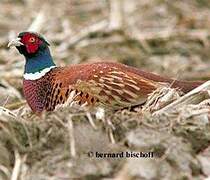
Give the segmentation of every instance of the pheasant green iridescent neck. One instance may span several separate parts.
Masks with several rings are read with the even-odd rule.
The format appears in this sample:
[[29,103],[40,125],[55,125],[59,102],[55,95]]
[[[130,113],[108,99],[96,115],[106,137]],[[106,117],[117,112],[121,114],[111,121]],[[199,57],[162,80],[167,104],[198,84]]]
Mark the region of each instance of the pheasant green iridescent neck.
[[54,63],[48,47],[43,50],[39,50],[36,54],[36,55],[28,57],[26,56],[25,55],[26,61],[24,73],[25,74],[31,74],[38,73],[42,71],[47,68],[55,67],[56,66],[55,63]]

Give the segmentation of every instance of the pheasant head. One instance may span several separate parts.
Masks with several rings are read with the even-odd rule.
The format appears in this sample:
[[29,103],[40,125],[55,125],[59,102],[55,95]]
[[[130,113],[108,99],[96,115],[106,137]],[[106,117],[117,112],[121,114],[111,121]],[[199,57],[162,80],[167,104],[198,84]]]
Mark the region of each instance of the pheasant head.
[[21,32],[16,39],[12,40],[8,45],[9,47],[14,46],[18,49],[19,53],[21,54],[25,57],[26,61],[24,73],[24,78],[33,80],[40,78],[40,76],[33,76],[33,74],[41,72],[44,70],[44,72],[48,71],[55,67],[55,63],[54,63],[49,50],[49,44],[40,34],[32,32]]
[[49,44],[40,34],[32,32],[21,32],[16,39],[12,40],[8,45],[8,47],[15,46],[21,54],[22,54],[26,57],[30,57],[35,56],[42,51],[44,51],[48,48]]

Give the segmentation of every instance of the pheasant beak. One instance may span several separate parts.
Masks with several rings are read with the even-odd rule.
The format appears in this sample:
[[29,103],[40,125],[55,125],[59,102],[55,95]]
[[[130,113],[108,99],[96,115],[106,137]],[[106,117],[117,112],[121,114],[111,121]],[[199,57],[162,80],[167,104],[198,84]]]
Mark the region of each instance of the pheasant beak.
[[25,45],[21,42],[20,43],[21,38],[17,38],[12,40],[8,43],[8,47],[17,46]]

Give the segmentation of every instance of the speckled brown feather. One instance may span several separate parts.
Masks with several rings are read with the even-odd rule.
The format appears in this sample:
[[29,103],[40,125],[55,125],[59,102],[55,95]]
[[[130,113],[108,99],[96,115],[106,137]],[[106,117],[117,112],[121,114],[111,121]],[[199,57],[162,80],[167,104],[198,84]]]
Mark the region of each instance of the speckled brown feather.
[[[150,93],[160,85],[156,82],[152,81],[139,76],[138,74],[132,72],[126,71],[130,67],[118,64],[108,63],[94,63],[96,64],[82,65],[75,65],[77,66],[63,68],[56,76],[58,82],[59,79],[63,79],[64,85],[68,86],[71,84],[73,89],[75,89],[82,93],[83,96],[78,96],[76,99],[83,102],[87,101],[88,105],[93,104],[98,100],[102,104],[110,106],[111,108],[115,107],[124,107],[130,105],[138,104],[144,102],[148,94]],[[93,97],[92,101],[86,100],[84,94],[88,94],[88,97]]]
[[113,63],[94,63],[92,64],[83,64],[71,66],[54,68],[43,77],[35,81],[29,80],[24,80],[24,93],[29,105],[34,112],[40,113],[44,110],[51,111],[55,109],[59,105],[65,105],[69,98],[71,93],[74,92],[75,94],[71,101],[77,102],[80,105],[84,104],[91,105],[103,105],[115,109],[144,103],[149,94],[157,88],[161,86],[161,82],[172,84],[172,87],[178,87],[186,92],[200,84],[187,83],[161,77],[151,73],[147,73],[136,68],[135,68],[121,64]]

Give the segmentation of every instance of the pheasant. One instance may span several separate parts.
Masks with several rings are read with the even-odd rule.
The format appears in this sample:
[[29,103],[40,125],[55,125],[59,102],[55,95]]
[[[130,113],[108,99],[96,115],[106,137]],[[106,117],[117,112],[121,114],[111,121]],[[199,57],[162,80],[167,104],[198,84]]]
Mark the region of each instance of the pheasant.
[[21,55],[22,54],[25,58],[26,62],[23,77],[23,92],[28,104],[34,113],[40,114],[44,111],[54,111],[57,107],[70,106],[74,103],[78,105],[91,107],[94,106],[105,106],[112,109],[116,109],[143,104],[146,100],[149,94],[159,87],[165,84],[170,84],[174,88],[178,88],[185,93],[202,84],[202,82],[196,82],[180,81],[164,77],[138,69],[133,67],[118,63],[102,62],[87,64],[81,64],[62,67],[57,67],[54,62],[49,49],[49,44],[42,35],[34,32],[21,32],[16,39],[9,42],[8,47],[15,46]]

